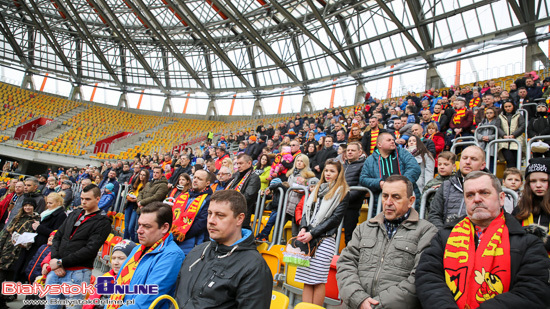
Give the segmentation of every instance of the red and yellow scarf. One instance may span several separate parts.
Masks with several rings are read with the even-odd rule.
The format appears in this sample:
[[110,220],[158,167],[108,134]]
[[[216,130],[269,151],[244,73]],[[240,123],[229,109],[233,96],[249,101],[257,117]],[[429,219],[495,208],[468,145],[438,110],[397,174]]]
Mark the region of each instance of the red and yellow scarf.
[[[234,189],[235,190],[239,192],[242,188],[245,182],[250,175],[253,171],[253,169],[249,169],[251,170],[245,174]],[[231,188],[233,184],[236,180],[236,177],[226,188],[225,190],[227,190]]]
[[477,98],[472,98],[469,102],[469,108],[472,108],[478,106],[481,100],[478,96]]
[[459,124],[460,122],[462,117],[464,117],[466,112],[466,108],[462,108],[464,109],[457,110],[453,117],[453,123],[455,124]]
[[503,212],[493,221],[479,237],[479,244],[477,250],[475,244],[475,227],[467,217],[453,227],[445,248],[443,263],[446,283],[450,290],[459,308],[477,308],[485,301],[509,290],[511,268],[509,235]]
[[440,121],[441,113],[437,114],[434,113],[432,116],[432,121],[440,122],[438,121]]
[[203,194],[196,197],[191,203],[188,208],[187,206],[189,197],[189,193],[187,192],[179,196],[174,203],[173,208],[173,223],[171,231],[177,241],[181,242],[185,240],[186,234],[190,228],[197,214],[200,210],[208,194]]
[[[166,239],[171,233],[167,233],[165,236],[160,239],[154,244],[149,248],[142,245],[139,245],[138,249],[133,256],[128,259],[125,265],[121,270],[116,280],[117,285],[129,285],[134,273],[140,262],[142,257],[151,252],[160,246],[163,246]],[[124,300],[125,294],[112,294],[110,298],[112,300]],[[118,309],[121,305],[112,304],[107,306],[108,309]]]
[[376,142],[379,134],[379,130],[377,127],[376,130],[371,130],[371,136],[370,149],[370,153],[374,153],[373,152],[376,146]]
[[[533,214],[531,213],[528,218],[524,219],[522,222],[522,226],[528,226],[534,224],[535,224],[534,221]],[[548,256],[550,257],[550,252],[548,252]],[[550,235],[550,231],[549,230],[548,235]],[[550,229],[550,226],[549,227]]]

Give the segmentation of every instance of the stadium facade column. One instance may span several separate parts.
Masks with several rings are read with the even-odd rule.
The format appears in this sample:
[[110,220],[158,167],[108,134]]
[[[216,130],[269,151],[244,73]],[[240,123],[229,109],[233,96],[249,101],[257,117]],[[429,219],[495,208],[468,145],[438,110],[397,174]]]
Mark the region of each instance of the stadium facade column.
[[83,98],[81,86],[80,84],[73,84],[69,95],[68,98],[70,100],[77,100],[77,96],[78,96],[78,100],[83,100]]
[[426,89],[436,88],[437,89],[443,87],[445,87],[443,80],[436,69],[435,65],[431,64],[430,64],[427,70],[426,77]]
[[170,96],[166,96],[162,110],[162,113],[167,113],[172,114],[173,112],[172,106],[171,103],[171,98]]
[[122,92],[119,99],[117,107],[125,107],[123,108],[127,109],[129,108],[128,105],[127,94],[126,92]]
[[260,98],[258,96],[254,102],[252,113],[253,119],[255,116],[259,116],[261,117],[265,116],[265,112]]
[[309,94],[310,93],[305,93],[305,95],[303,97],[300,112],[302,114],[308,113],[312,113],[313,111],[313,107],[311,102],[311,98]]
[[22,82],[21,88],[25,89],[34,90],[36,89],[34,83],[32,76],[33,78],[33,73],[29,71],[26,71],[23,79]]
[[355,92],[355,96],[354,103],[356,105],[364,103],[366,94],[367,92],[364,84],[360,82],[359,83],[356,88]]
[[211,98],[208,105],[207,110],[206,116],[206,120],[213,120],[217,118],[218,116],[217,108],[215,99],[213,98]]
[[528,72],[535,70],[543,69],[536,66],[536,62],[540,60],[546,68],[550,68],[550,62],[547,56],[544,52],[540,47],[537,42],[528,44],[525,48],[525,71]]

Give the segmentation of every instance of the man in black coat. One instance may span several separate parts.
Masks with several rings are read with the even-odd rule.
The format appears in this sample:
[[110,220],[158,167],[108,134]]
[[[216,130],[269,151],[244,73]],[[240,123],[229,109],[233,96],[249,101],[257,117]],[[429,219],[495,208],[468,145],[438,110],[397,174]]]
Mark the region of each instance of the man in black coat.
[[[361,144],[358,142],[352,142],[348,144],[346,152],[346,160],[343,165],[346,181],[349,186],[358,186],[360,176],[365,160]],[[344,216],[345,244],[347,244],[351,239],[354,231],[357,225],[361,207],[366,193],[361,191],[350,191],[350,198],[348,207],[346,209]]]
[[326,159],[334,158],[338,155],[336,150],[333,147],[333,137],[329,135],[325,137],[324,148],[318,152],[310,164],[317,178],[320,178],[322,172],[325,166]]
[[243,194],[246,200],[248,209],[243,224],[243,228],[251,229],[251,223],[250,225],[251,215],[254,213],[258,194],[261,186],[261,182],[259,176],[254,173],[254,169],[252,165],[252,158],[246,154],[240,154],[235,161],[238,172],[235,173],[233,178],[227,186],[225,190],[235,190]]
[[[82,210],[75,210],[70,214],[55,234],[51,248],[51,259],[50,264],[51,270],[46,279],[46,284],[64,284],[79,285],[85,282],[90,282],[94,261],[98,251],[104,243],[111,231],[111,225],[110,221],[106,216],[102,215],[98,205],[101,195],[101,191],[97,186],[92,184],[83,188],[81,195],[81,202]],[[47,294],[46,299],[50,304],[52,299],[66,298],[64,295],[53,295]],[[71,295],[71,299],[84,299],[84,294],[80,295]]]
[[375,116],[371,116],[369,120],[369,126],[365,132],[364,133],[362,139],[362,144],[363,150],[368,157],[374,150],[373,148],[371,152],[371,149],[372,142],[373,140],[375,144],[377,138],[380,133],[387,132],[387,130],[383,129],[379,124],[379,119]]
[[[467,174],[464,181],[464,197],[468,217],[462,217],[441,229],[432,240],[430,247],[423,252],[416,271],[416,291],[423,308],[457,308],[458,303],[460,307],[507,308],[546,308],[550,302],[550,292],[549,276],[550,260],[541,240],[535,236],[526,232],[515,218],[503,211],[505,196],[498,179],[493,174],[478,171]],[[509,258],[509,263],[497,263]],[[452,231],[454,240],[449,238]],[[489,268],[481,267],[482,263]],[[508,238],[504,236],[507,230]]]
[[181,174],[185,173],[189,175],[191,174],[191,168],[189,155],[185,154],[182,154],[180,158],[180,166],[178,166],[176,161],[176,168],[172,176],[170,177],[168,186],[171,188],[175,187],[178,183],[179,177]]

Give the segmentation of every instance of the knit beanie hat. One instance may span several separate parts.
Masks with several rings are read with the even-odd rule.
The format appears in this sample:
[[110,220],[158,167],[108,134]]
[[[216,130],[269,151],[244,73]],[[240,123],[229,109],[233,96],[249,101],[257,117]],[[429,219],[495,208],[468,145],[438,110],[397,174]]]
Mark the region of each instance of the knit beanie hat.
[[128,257],[132,251],[136,246],[136,245],[133,241],[125,239],[123,240],[114,246],[112,253],[113,253],[116,251],[121,251]]
[[271,180],[270,185],[271,186],[282,183],[282,180],[279,178],[275,178]]
[[317,184],[319,181],[319,179],[315,177],[313,177],[309,179],[308,182],[308,186],[312,186]]
[[550,175],[550,159],[546,158],[534,158],[530,160],[525,172],[525,179],[527,179],[530,174],[536,172],[541,172],[546,173]]
[[114,184],[110,183],[109,183],[105,186],[105,190],[106,189],[112,192],[114,188]]
[[23,201],[22,207],[23,206],[28,205],[32,205],[35,210],[36,210],[37,206],[37,205],[36,201],[32,198],[25,198]]

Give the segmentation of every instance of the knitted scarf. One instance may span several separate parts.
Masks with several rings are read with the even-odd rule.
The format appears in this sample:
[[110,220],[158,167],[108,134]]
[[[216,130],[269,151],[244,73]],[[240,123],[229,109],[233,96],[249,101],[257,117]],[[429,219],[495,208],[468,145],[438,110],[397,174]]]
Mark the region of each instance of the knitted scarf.
[[[253,171],[252,167],[242,178],[234,189],[235,190],[239,192],[240,192],[245,182],[250,175]],[[231,182],[226,188],[226,190],[232,187],[234,182],[237,181],[237,178],[236,178],[231,181]]]
[[410,214],[411,210],[409,209],[406,214],[399,218],[397,218],[393,220],[388,220],[384,219],[384,225],[385,225],[389,240],[390,239],[391,240],[395,234],[399,225],[406,220],[407,220]]
[[[459,308],[477,308],[486,300],[493,298],[497,295],[508,292],[511,278],[510,245],[508,229],[505,223],[504,213],[502,213],[483,231],[473,225],[468,216],[459,222],[452,230],[447,242],[443,259],[443,264],[446,282]],[[476,250],[475,242],[478,235],[479,243]]]
[[478,106],[481,100],[478,96],[477,98],[472,98],[469,102],[469,108],[472,108]]
[[[319,189],[316,193],[315,191],[310,194],[307,200],[304,205],[303,213],[306,215],[306,220],[313,228],[331,216],[334,211],[339,204],[342,196],[341,188],[338,188],[332,198],[329,199],[323,198],[330,189],[328,182],[320,185]],[[317,201],[315,204],[314,199],[317,195]]]
[[[129,285],[134,273],[140,262],[142,257],[156,249],[158,247],[163,246],[166,239],[171,233],[168,233],[149,248],[142,245],[140,245],[134,255],[129,258],[126,263],[124,267],[120,272],[116,280],[116,285]],[[110,298],[112,300],[123,300],[125,296],[124,294],[112,294]],[[117,309],[122,305],[112,304],[111,305],[107,305],[107,309]]]
[[[192,202],[189,205],[189,192],[186,192],[178,197],[174,203],[173,210],[173,223],[171,231],[172,232],[177,241],[181,242],[185,240],[186,233],[188,232],[190,228],[193,223],[196,216],[200,210],[204,203],[204,201],[209,194],[202,194],[194,198]],[[203,192],[209,188],[207,187]]]
[[466,108],[462,108],[464,109],[457,110],[453,118],[453,123],[455,124],[459,124],[461,120],[461,118],[465,116],[466,110]]
[[438,121],[440,121],[441,113],[437,114],[434,113],[432,116],[432,121],[440,122]]

